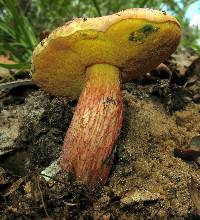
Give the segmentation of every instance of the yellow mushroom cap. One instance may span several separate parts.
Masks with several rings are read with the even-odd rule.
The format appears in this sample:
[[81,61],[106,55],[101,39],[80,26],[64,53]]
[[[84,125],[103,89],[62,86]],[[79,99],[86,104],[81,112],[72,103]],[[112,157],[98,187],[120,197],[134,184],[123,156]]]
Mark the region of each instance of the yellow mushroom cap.
[[110,64],[120,68],[122,82],[129,81],[153,69],[172,54],[175,50],[179,42],[181,34],[181,30],[180,25],[174,17],[167,15],[163,12],[155,10],[139,8],[137,9],[128,9],[112,15],[94,18],[79,18],[67,23],[63,26],[58,28],[54,31],[35,48],[32,59],[33,79],[40,87],[54,95],[67,97],[73,99],[78,97],[84,85],[86,76],[86,68],[94,64]]

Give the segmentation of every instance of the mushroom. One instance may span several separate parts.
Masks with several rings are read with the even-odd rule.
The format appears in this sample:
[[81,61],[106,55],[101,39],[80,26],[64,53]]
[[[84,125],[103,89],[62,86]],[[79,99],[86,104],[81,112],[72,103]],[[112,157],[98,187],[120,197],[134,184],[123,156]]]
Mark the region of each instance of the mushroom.
[[58,28],[54,31],[37,46],[33,53],[32,62],[33,75],[32,76],[34,82],[43,89],[53,95],[66,97],[70,100],[79,98],[73,118],[67,132],[65,139],[60,163],[63,170],[73,172],[77,180],[89,185],[94,185],[98,183],[105,183],[108,178],[112,165],[114,149],[114,145],[119,135],[122,123],[123,107],[123,98],[120,84],[136,78],[141,75],[146,73],[153,69],[174,52],[180,39],[181,31],[180,25],[175,18],[160,11],[149,9],[141,9],[128,9],[112,15],[95,18],[79,18],[67,23],[63,26]]

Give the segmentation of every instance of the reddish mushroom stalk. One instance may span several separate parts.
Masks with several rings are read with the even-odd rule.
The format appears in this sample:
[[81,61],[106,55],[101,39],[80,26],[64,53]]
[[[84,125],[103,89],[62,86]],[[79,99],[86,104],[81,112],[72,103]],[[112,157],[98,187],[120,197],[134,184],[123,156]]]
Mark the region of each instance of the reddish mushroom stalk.
[[88,184],[94,185],[98,182],[102,182],[105,183],[108,177],[112,164],[113,157],[112,156],[113,146],[119,135],[122,123],[123,101],[122,94],[120,88],[119,70],[115,67],[107,64],[97,64],[87,68],[87,81],[79,100],[71,123],[66,135],[64,142],[63,154],[62,156],[61,165],[64,170],[73,171],[77,179]]

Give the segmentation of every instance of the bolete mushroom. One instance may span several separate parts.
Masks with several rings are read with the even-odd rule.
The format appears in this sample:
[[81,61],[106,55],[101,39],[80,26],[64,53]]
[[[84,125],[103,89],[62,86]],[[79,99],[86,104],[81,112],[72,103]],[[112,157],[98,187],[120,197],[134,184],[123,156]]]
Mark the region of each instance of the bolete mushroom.
[[64,141],[61,163],[61,167],[67,171],[73,171],[76,178],[89,185],[94,185],[99,182],[105,183],[111,169],[113,158],[113,146],[119,135],[122,123],[123,105],[123,99],[120,87],[120,83],[134,79],[143,74],[153,69],[174,52],[178,44],[181,33],[181,29],[179,24],[175,18],[160,11],[149,9],[141,9],[128,9],[112,15],[95,18],[79,18],[67,23],[63,26],[58,28],[39,44],[34,51],[32,60],[33,66],[33,80],[43,89],[56,96],[64,96],[70,99],[79,99],[74,115]]

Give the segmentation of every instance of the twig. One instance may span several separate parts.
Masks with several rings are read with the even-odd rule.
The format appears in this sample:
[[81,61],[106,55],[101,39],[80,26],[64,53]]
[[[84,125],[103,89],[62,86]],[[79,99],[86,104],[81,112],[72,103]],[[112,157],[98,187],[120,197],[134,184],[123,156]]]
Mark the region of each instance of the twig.
[[47,177],[50,179],[51,179],[56,182],[66,185],[66,183],[55,178],[42,173],[39,174],[39,175]]
[[36,86],[34,82],[32,80],[28,79],[24,80],[20,80],[4,83],[3,82],[0,86],[0,90],[12,89],[19,86]]
[[37,180],[38,190],[39,190],[41,198],[42,204],[46,215],[50,220],[51,218],[48,213],[46,209],[46,204],[45,206],[43,195],[39,182],[38,178]]

